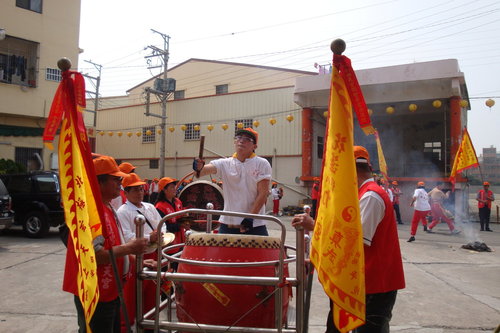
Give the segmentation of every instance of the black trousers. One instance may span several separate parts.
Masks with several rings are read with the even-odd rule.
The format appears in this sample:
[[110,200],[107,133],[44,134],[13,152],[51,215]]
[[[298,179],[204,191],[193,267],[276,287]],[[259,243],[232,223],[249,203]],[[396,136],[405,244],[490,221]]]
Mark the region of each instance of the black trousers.
[[400,211],[399,204],[393,204],[394,209],[396,214],[396,219],[398,224],[402,224],[401,216]]
[[[90,323],[90,327],[93,333],[120,333],[120,301],[118,297],[114,300],[109,302],[98,302]],[[79,329],[78,333],[86,333],[86,326],[83,306],[82,305],[78,296],[74,296],[74,301],[76,305]]]
[[[351,332],[355,333],[390,333],[390,328],[389,323],[392,317],[392,310],[396,300],[397,290],[385,293],[371,294],[366,294],[366,324],[357,328]],[[325,333],[340,333],[335,326],[333,320],[333,303],[330,299],[330,311],[327,320],[327,328]]]
[[480,224],[481,230],[488,230],[489,228],[490,217],[491,213],[491,209],[487,207],[481,207],[483,208],[479,208],[479,212]]

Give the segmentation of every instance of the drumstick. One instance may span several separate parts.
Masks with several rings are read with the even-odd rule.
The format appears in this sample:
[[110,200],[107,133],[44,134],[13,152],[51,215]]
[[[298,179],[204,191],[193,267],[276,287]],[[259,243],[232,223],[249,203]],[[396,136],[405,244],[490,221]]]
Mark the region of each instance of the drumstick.
[[[204,147],[205,136],[201,136],[200,139],[199,154],[198,156],[201,161],[203,159],[203,155]],[[196,171],[196,177],[199,178],[200,176],[200,171]]]

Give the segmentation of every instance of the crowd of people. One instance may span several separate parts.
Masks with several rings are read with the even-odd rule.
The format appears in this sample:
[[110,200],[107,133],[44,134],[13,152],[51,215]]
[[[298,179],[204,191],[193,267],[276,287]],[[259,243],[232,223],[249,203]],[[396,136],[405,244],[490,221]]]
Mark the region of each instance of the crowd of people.
[[[169,177],[155,178],[150,181],[139,176],[134,166],[127,162],[118,165],[111,156],[96,155],[93,160],[102,200],[101,204],[104,212],[103,235],[93,240],[96,257],[100,298],[90,323],[91,329],[96,332],[126,332],[126,324],[120,312],[119,289],[123,283],[123,297],[130,320],[135,318],[135,255],[143,255],[143,265],[155,269],[159,263],[154,244],[159,234],[170,233],[174,235],[173,244],[184,243],[186,232],[191,226],[182,218],[170,218],[162,229],[158,230],[160,220],[166,215],[183,210],[184,206],[178,196],[179,190],[189,185],[189,180],[180,184],[177,179]],[[366,291],[366,324],[356,329],[355,333],[368,332],[387,332],[398,290],[405,288],[405,282],[396,224],[403,224],[400,209],[402,192],[397,181],[388,182],[373,174],[369,154],[365,148],[355,145],[354,152],[365,257]],[[193,170],[197,177],[214,174],[222,181],[214,183],[221,186],[224,197],[224,210],[244,213],[264,215],[267,198],[271,195],[273,202],[273,214],[279,215],[279,201],[284,194],[276,182],[271,182],[271,166],[267,160],[256,155],[258,133],[250,128],[237,130],[233,141],[235,152],[231,157],[213,160],[208,164],[201,158],[193,159]],[[409,241],[414,242],[418,224],[422,222],[424,229],[429,232],[440,222],[446,222],[451,233],[456,233],[452,214],[445,209],[444,202],[450,193],[443,192],[443,183],[439,183],[429,192],[425,191],[425,182],[418,182],[410,204],[414,209]],[[266,220],[221,215],[217,232],[221,234],[238,234],[268,236]],[[83,307],[79,299],[74,267],[77,263],[70,249],[67,254],[63,289],[73,294],[78,316],[79,332],[85,332],[85,320]],[[295,215],[291,225],[313,231],[320,189],[319,178],[314,178],[312,207],[305,207],[305,214]],[[489,217],[494,196],[485,181],[484,189],[478,192],[477,197],[481,220],[481,230],[489,231]],[[155,306],[155,286],[153,281],[143,281],[144,312]],[[134,219],[139,213],[145,218],[144,235],[141,239],[136,237]],[[331,303],[326,332],[338,332],[332,321],[333,304]],[[120,277],[113,276],[112,265],[114,259]],[[433,217],[428,225],[429,216]]]

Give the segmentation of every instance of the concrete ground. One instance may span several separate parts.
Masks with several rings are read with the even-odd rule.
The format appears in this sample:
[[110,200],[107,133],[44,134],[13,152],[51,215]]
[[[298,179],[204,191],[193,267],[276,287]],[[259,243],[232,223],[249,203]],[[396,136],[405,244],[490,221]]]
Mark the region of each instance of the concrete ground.
[[[500,258],[498,254],[500,247],[500,225],[492,224],[493,232],[477,232],[478,224],[467,224],[459,227],[464,231],[458,235],[449,235],[446,225],[439,224],[433,234],[424,233],[420,228],[416,236],[416,241],[411,243],[406,242],[409,236],[409,223],[398,226],[407,287],[399,292],[391,323],[391,332],[444,333],[466,333],[492,332],[500,323]],[[72,296],[61,291],[61,286],[64,267],[65,249],[54,228],[46,239],[26,239],[19,228],[0,233],[0,279],[1,283],[0,314],[0,332],[14,333],[57,332],[77,332],[75,311]],[[328,309],[328,300],[315,277],[313,288],[309,322],[309,332],[314,333],[324,332],[324,325]],[[461,249],[462,245],[480,237],[494,252],[482,253]],[[283,217],[282,221],[287,225],[287,244],[294,245],[295,236],[290,225],[291,217]],[[276,227],[271,227],[271,235],[277,235]]]

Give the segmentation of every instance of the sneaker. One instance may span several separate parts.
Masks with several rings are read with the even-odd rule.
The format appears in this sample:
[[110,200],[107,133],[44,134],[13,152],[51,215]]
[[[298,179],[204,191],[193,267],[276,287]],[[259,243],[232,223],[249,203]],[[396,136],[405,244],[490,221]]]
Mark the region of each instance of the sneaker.
[[488,228],[489,229],[485,229],[485,231],[492,232],[494,231],[492,230]]
[[452,231],[451,232],[452,235],[457,234],[458,234],[462,231],[455,229]]
[[433,232],[431,228],[427,228],[426,232],[429,233],[434,233],[434,230]]
[[423,229],[426,233],[428,230],[428,229],[426,225],[423,226],[424,229]]
[[411,236],[408,240],[407,242],[411,242],[415,241],[415,237],[413,236]]

